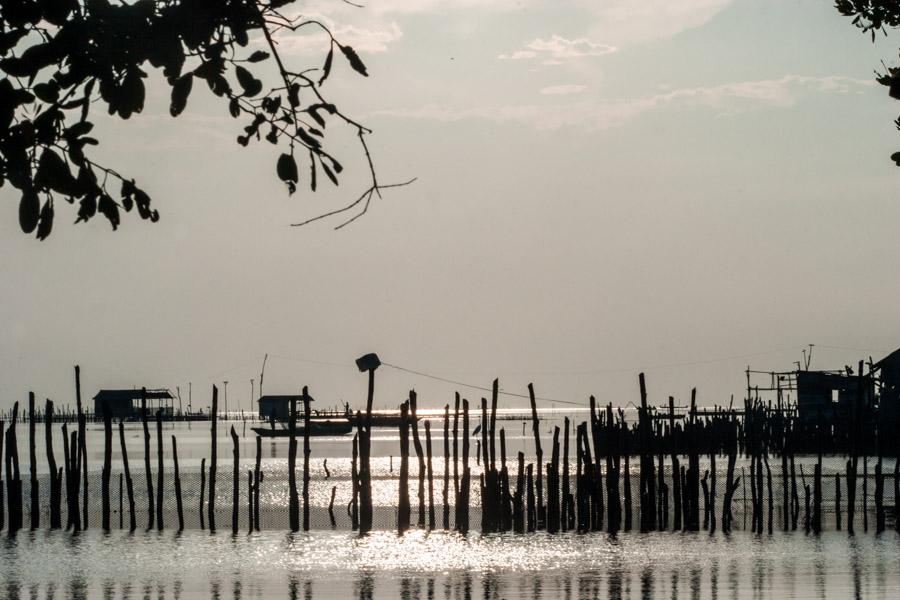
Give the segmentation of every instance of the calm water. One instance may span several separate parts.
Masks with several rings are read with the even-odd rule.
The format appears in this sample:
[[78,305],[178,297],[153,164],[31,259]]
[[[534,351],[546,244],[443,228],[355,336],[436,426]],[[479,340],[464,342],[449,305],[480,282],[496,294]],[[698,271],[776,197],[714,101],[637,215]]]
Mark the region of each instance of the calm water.
[[852,598],[900,598],[900,542],[896,535],[849,537],[832,532],[816,538],[793,533],[759,538],[743,533],[728,536],[699,534],[620,535],[616,540],[603,535],[470,536],[467,540],[453,534],[412,532],[401,538],[383,531],[361,539],[349,533],[316,532],[292,536],[281,533],[211,536],[202,532],[109,534],[91,531],[79,536],[39,531],[0,543],[0,597],[9,598],[453,598]]
[[[241,484],[241,535],[221,530],[230,527],[232,449],[228,431],[233,424],[239,436],[242,479],[255,459],[255,438],[237,422],[221,423],[218,431],[219,483],[217,487],[219,534],[199,530],[199,463],[209,455],[209,423],[166,424],[164,432],[167,499],[165,531],[127,533],[118,529],[118,514],[113,514],[113,533],[98,532],[103,432],[98,424],[88,425],[88,444],[91,475],[91,529],[79,535],[41,530],[0,540],[0,598],[455,598],[878,598],[900,598],[900,536],[892,530],[877,538],[872,532],[852,538],[833,530],[816,537],[798,532],[757,537],[739,530],[730,536],[686,533],[622,534],[615,538],[602,534],[460,536],[450,533],[413,531],[401,538],[394,533],[399,464],[397,431],[388,429],[374,431],[373,462],[376,532],[362,539],[350,532],[345,506],[350,497],[350,436],[312,439],[311,499],[313,532],[291,535],[287,532],[286,440],[263,440],[262,533],[246,534],[246,481]],[[139,528],[147,523],[141,426],[129,423],[126,436],[135,488]],[[187,530],[179,536],[170,528],[175,522],[171,478],[171,435],[177,435],[184,490]],[[520,449],[533,461],[531,429],[519,420],[503,420],[510,458]],[[432,421],[436,503],[440,503],[443,472],[443,423]],[[27,505],[27,427],[19,426],[18,436]],[[120,451],[115,435],[112,504],[117,510]],[[410,466],[414,524],[417,516],[417,464],[413,455]],[[332,488],[336,487],[336,527],[333,531],[326,511]],[[541,430],[546,433],[561,422],[561,412],[547,412]],[[38,427],[38,471],[46,473],[42,426]],[[742,525],[743,495],[740,488],[734,503],[737,528]],[[62,435],[54,428],[57,462],[62,462]],[[152,469],[156,470],[156,427],[151,430]],[[477,484],[473,486],[473,527],[477,526]],[[826,473],[842,466],[841,457],[826,461]],[[474,464],[476,447],[473,439],[471,451],[474,478],[480,471]],[[631,464],[636,497],[637,461]],[[550,435],[545,435],[545,454],[549,455]],[[776,507],[775,520],[777,529],[781,510]],[[568,413],[581,421],[586,414]],[[772,473],[781,469],[776,459]]]

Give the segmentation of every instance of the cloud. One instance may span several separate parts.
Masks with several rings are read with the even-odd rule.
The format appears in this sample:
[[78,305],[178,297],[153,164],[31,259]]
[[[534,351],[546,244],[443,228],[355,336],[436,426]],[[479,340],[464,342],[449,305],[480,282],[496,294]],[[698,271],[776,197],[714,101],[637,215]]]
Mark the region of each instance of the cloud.
[[[513,122],[543,130],[570,127],[593,131],[623,126],[645,113],[666,108],[695,107],[711,109],[719,116],[729,116],[762,108],[788,108],[798,103],[805,94],[816,93],[841,94],[860,90],[875,84],[871,81],[839,76],[818,76],[786,75],[780,78],[726,83],[717,85],[675,89],[669,92],[629,99],[584,101],[562,105],[512,105],[485,107],[456,108],[431,104],[419,108],[381,111],[374,114],[405,118],[444,121],[458,121],[466,119],[482,119],[505,123]],[[571,86],[555,86],[563,89]]]
[[562,85],[550,86],[540,89],[540,93],[544,95],[571,95],[583,92],[587,87],[583,85],[579,85],[569,84],[567,85]]
[[[373,27],[363,27],[350,24],[339,25],[326,17],[319,15],[314,17],[328,27],[336,39],[342,44],[351,46],[358,52],[366,54],[384,52],[388,50],[389,45],[403,38],[403,33],[399,25],[395,22],[381,24],[375,23]],[[309,28],[295,32],[288,32],[277,36],[279,46],[286,54],[322,54],[328,51],[330,38],[320,29],[315,26],[309,26]]]
[[525,49],[508,54],[502,54],[497,57],[504,60],[515,60],[541,58],[544,64],[559,64],[564,60],[588,57],[597,57],[606,55],[617,51],[615,47],[583,38],[569,39],[556,34],[546,39],[538,38],[526,44]]

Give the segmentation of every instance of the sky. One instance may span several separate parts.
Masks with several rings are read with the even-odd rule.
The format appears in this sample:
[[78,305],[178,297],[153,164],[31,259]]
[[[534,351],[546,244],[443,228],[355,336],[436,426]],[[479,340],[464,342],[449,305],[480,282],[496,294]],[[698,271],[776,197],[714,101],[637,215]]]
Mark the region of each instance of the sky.
[[[331,129],[328,137],[347,168],[339,186],[289,195],[275,176],[276,149],[264,143],[242,148],[234,141],[244,124],[228,117],[227,107],[198,85],[179,119],[168,116],[168,87],[153,75],[145,112],[125,122],[111,118],[99,122],[97,158],[130,175],[151,194],[162,219],[155,225],[128,214],[116,233],[101,219],[73,226],[75,211],[60,205],[52,237],[42,243],[19,232],[16,196],[8,185],[0,189],[0,408],[26,399],[29,390],[60,405],[74,402],[73,365],[80,364],[85,398],[102,388],[161,387],[180,389],[185,409],[209,406],[212,385],[228,383],[229,408],[250,409],[266,353],[265,393],[293,393],[306,384],[321,406],[365,403],[366,380],[352,362],[363,353],[377,352],[385,363],[466,384],[487,387],[498,376],[502,390],[522,395],[532,381],[543,406],[586,402],[589,395],[618,406],[638,401],[638,372],[646,372],[651,403],[688,399],[694,386],[703,405],[743,398],[746,368],[788,370],[813,343],[812,368],[831,369],[884,355],[900,346],[900,270],[897,266],[898,173],[888,156],[897,149],[896,104],[873,79],[873,70],[897,54],[897,36],[870,41],[824,0],[374,1],[359,9],[336,0],[299,3],[302,14],[322,19],[363,57],[371,76],[363,79],[339,60],[324,89],[344,111],[371,127],[370,147],[381,182],[417,181],[376,198],[365,217],[336,232],[337,221],[289,226],[353,200],[366,186],[365,164],[350,130]],[[476,402],[485,392],[384,366],[376,373],[376,407],[395,407],[415,388],[424,408],[452,402],[454,390]],[[290,64],[320,67],[328,44],[311,30],[277,38]],[[525,406],[528,401],[510,395],[500,406]]]

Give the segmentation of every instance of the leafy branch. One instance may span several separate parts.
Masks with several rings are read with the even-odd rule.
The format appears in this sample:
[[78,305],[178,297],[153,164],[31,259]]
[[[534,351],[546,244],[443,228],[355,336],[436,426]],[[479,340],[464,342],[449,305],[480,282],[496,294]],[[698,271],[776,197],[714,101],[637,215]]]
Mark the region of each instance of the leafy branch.
[[[116,230],[120,223],[120,209],[129,212],[136,207],[139,217],[154,222],[160,218],[147,193],[132,179],[88,157],[87,150],[100,142],[92,136],[91,108],[104,103],[108,113],[127,120],[144,109],[148,68],[161,69],[171,90],[169,113],[175,118],[185,110],[195,83],[204,82],[212,94],[226,101],[231,116],[247,120],[236,141],[243,146],[262,140],[284,148],[276,162],[276,173],[292,195],[301,181],[300,166],[306,164],[309,188],[315,192],[320,171],[336,186],[344,166],[326,147],[326,127],[333,121],[355,129],[369,169],[370,186],[353,205],[306,221],[311,222],[363,205],[361,215],[382,189],[408,184],[379,185],[365,136],[372,131],[343,113],[323,95],[322,87],[330,75],[336,48],[356,73],[368,76],[364,63],[350,46],[341,44],[321,21],[286,18],[279,10],[295,0],[219,0],[210,3],[193,0],[139,0],[133,4],[96,0],[0,0],[0,71],[6,74],[0,81],[0,187],[8,183],[19,192],[19,220],[22,230],[44,240],[51,232],[58,198],[78,206],[76,222],[88,221],[100,212]],[[314,26],[326,34],[331,44],[322,67],[294,71],[285,64],[274,35],[282,31],[294,32]],[[277,86],[264,91],[262,68],[277,76]],[[264,44],[264,49],[251,49],[251,35]]]

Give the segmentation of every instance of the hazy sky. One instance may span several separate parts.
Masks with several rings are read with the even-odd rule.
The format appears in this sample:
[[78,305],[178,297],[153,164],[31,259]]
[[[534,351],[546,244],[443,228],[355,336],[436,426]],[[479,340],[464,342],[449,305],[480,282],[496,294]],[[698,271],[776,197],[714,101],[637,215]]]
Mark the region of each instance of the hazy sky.
[[[722,402],[742,393],[744,367],[789,369],[807,343],[816,343],[812,367],[835,368],[900,347],[899,171],[888,158],[900,141],[892,125],[898,106],[871,77],[881,58],[896,57],[897,38],[871,43],[825,0],[372,1],[363,10],[325,0],[301,5],[330,19],[339,38],[357,48],[370,69],[366,80],[339,64],[325,88],[348,111],[376,130],[371,147],[383,182],[419,177],[414,185],[385,194],[365,218],[336,233],[327,222],[299,229],[288,226],[358,196],[366,181],[352,137],[333,131],[348,173],[338,189],[289,196],[275,176],[276,149],[264,143],[242,149],[234,141],[244,123],[230,119],[226,107],[198,85],[180,118],[168,117],[168,88],[156,79],[146,111],[134,119],[101,123],[98,156],[148,189],[162,218],[153,225],[128,215],[117,233],[102,218],[75,227],[72,207],[58,206],[55,233],[42,244],[17,229],[17,195],[3,187],[0,219],[0,407],[27,398],[28,389],[63,404],[74,401],[72,365],[81,363],[86,397],[101,387],[181,387],[184,399],[192,381],[194,408],[209,404],[211,384],[228,380],[229,405],[250,406],[250,377],[258,379],[263,354],[269,353],[264,391],[289,394],[305,384],[322,405],[364,402],[365,380],[352,361],[373,350],[389,363],[483,386],[499,375],[503,389],[523,393],[531,380],[541,396],[581,402],[590,394],[619,405],[638,399],[637,373],[644,368],[653,402],[672,394],[683,400],[696,385],[701,403]],[[395,406],[413,386],[426,407],[452,401],[453,386],[384,368],[378,374],[376,405]],[[320,65],[322,38],[301,34],[281,42],[293,65]],[[459,388],[471,400],[482,392]]]

